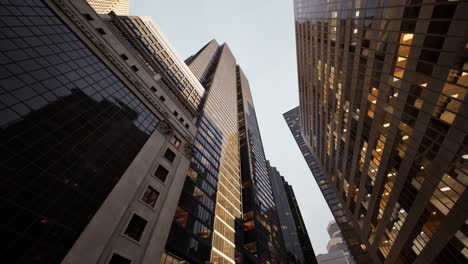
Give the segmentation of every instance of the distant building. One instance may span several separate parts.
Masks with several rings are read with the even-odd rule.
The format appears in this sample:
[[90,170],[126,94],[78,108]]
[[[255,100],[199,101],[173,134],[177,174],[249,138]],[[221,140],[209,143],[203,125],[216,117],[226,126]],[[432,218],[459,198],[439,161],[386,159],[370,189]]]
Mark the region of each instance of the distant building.
[[281,176],[276,167],[272,167],[268,160],[267,162],[269,174],[272,184],[279,215],[284,240],[289,253],[294,256],[296,262],[292,263],[316,263],[315,255],[301,212],[291,185]]
[[91,6],[98,14],[107,14],[111,11],[114,11],[117,15],[128,16],[129,14],[130,0],[86,0]]
[[321,254],[317,255],[317,258],[318,264],[349,264],[349,263],[345,255],[343,250],[339,250],[325,254]]
[[341,230],[343,236],[347,242],[350,250],[355,258],[359,257],[362,263],[370,263],[366,255],[365,247],[362,246],[358,239],[359,237],[354,228],[341,203],[338,199],[336,194],[333,190],[333,187],[323,173],[319,165],[311,152],[302,135],[301,130],[300,112],[299,107],[297,107],[283,114],[287,124],[306,162],[324,197],[326,202],[330,209],[332,214]]
[[298,232],[294,220],[292,211],[290,207],[288,197],[285,188],[288,185],[283,176],[281,176],[278,170],[274,167],[267,161],[267,165],[270,179],[272,183],[276,206],[278,212],[280,224],[281,224],[282,235],[286,249],[288,263],[305,263],[304,252],[303,252],[301,243],[299,240]]
[[333,253],[337,251],[343,251],[344,254],[348,261],[348,263],[355,263],[354,259],[351,254],[349,250],[346,242],[343,238],[341,231],[338,225],[334,219],[333,221],[332,221],[328,224],[327,228],[327,232],[328,232],[330,237],[330,241],[327,244],[327,249],[328,253]]

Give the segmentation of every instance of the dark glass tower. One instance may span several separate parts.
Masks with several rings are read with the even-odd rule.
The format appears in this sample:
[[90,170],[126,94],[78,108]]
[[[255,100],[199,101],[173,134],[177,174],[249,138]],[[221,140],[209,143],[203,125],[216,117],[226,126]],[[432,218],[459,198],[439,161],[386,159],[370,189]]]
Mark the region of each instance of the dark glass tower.
[[311,242],[306,229],[305,224],[302,217],[294,192],[291,186],[286,182],[283,184],[289,204],[296,228],[298,237],[304,257],[306,263],[317,263]]
[[467,107],[468,75],[466,16],[468,10],[467,1],[359,1],[339,1],[295,0],[295,9],[297,54],[298,58],[301,129],[304,140],[336,195],[359,237],[358,241],[366,248],[371,259],[377,263],[466,263],[468,258],[467,220],[468,150]]
[[287,263],[317,263],[313,249],[305,226],[303,222],[302,216],[294,196],[293,189],[275,167],[272,167],[267,160],[267,165],[273,189],[277,209],[287,255]]
[[[2,173],[0,180],[2,218],[0,224],[1,243],[0,257],[3,263],[108,263],[138,261],[159,258],[163,248],[152,234],[157,232],[159,239],[167,237],[168,229],[189,163],[191,145],[195,132],[193,121],[196,108],[186,99],[176,100],[183,91],[174,87],[161,87],[153,75],[168,77],[166,72],[157,70],[150,75],[147,66],[139,61],[135,49],[130,49],[111,26],[101,19],[85,1],[0,1],[0,147],[2,155],[0,162]],[[183,123],[166,113],[176,110],[186,119]]]
[[285,258],[283,249],[284,247],[271,182],[268,173],[267,165],[262,142],[249,85],[249,84],[242,70],[238,66],[237,73],[237,86],[239,127],[240,141],[241,167],[243,219],[244,247],[248,252],[257,258],[260,263],[281,263]]

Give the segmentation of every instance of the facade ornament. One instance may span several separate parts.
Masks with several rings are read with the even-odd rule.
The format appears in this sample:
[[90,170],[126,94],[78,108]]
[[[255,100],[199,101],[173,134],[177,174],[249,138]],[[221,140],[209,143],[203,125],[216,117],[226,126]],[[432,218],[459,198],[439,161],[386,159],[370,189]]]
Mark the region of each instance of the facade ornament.
[[167,120],[163,119],[164,120],[161,120],[157,127],[157,130],[163,134],[165,135],[169,135],[173,133],[174,132],[174,128]]
[[159,111],[163,112],[162,108],[150,94],[148,89],[140,82],[134,77],[134,73],[130,71],[124,66],[113,52],[97,37],[95,32],[89,29],[75,13],[73,9],[70,7],[71,3],[69,1],[61,0],[52,0],[80,30],[100,51],[127,79],[145,98],[148,101]]
[[185,143],[183,148],[182,152],[185,157],[190,160],[192,159],[195,153],[194,147],[193,145],[189,143]]

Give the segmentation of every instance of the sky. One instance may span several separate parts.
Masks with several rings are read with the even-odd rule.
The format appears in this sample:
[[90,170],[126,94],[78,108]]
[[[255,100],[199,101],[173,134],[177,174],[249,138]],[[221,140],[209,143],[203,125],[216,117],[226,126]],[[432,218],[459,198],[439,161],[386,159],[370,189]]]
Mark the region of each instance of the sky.
[[130,15],[151,16],[183,59],[195,53],[209,41],[215,39],[220,43],[227,43],[249,80],[266,156],[293,187],[312,243],[316,254],[326,253],[326,244],[330,240],[325,228],[333,218],[319,189],[281,114],[299,105],[293,7],[293,0],[185,0],[130,0]]

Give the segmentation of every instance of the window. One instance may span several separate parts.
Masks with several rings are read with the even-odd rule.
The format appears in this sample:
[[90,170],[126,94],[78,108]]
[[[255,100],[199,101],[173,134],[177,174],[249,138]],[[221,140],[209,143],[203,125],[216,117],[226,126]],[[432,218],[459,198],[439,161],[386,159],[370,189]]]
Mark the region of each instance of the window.
[[182,124],[184,121],[185,120],[181,117],[180,116],[179,120]]
[[172,113],[176,116],[178,116],[179,113],[176,111],[175,111]]
[[120,55],[122,59],[127,60],[128,60],[128,57],[124,54],[122,54]]
[[429,23],[428,33],[441,34],[447,34],[450,24],[450,22],[448,21],[433,21]]
[[157,92],[157,89],[153,86],[152,87],[151,85],[150,90],[155,93]]
[[178,137],[174,136],[173,136],[170,141],[172,145],[173,144],[177,149],[179,148],[181,144],[181,140]]
[[97,32],[101,34],[101,35],[105,35],[106,34],[104,30],[101,28],[97,28],[97,30],[96,28]]
[[127,236],[137,241],[139,241],[144,231],[147,221],[141,217],[135,214],[133,214],[131,219],[127,226],[127,227],[124,233]]
[[174,160],[176,156],[176,154],[172,151],[169,149],[167,149],[164,155],[164,159],[165,158],[172,163]]
[[132,261],[128,259],[115,253],[114,253],[111,258],[108,264],[130,264],[131,262]]
[[83,14],[83,15],[86,19],[90,21],[94,20],[90,14]]
[[434,7],[433,11],[432,18],[452,18],[455,12],[457,5],[455,4],[451,5],[438,5]]
[[134,64],[132,67],[131,65],[132,70],[136,72],[139,70],[138,67],[137,68]]
[[142,199],[144,202],[152,207],[154,207],[159,196],[159,192],[158,192],[153,188],[151,186],[147,186],[147,187],[142,198]]
[[165,101],[165,97],[164,96],[160,96],[159,99],[164,102]]
[[168,174],[168,170],[161,165],[160,164],[154,174],[154,176],[155,176],[159,179],[164,182],[166,179]]
[[189,215],[185,210],[180,207],[177,207],[176,212],[174,216],[174,221],[176,222],[185,228],[187,226]]
[[191,127],[187,124],[185,124],[185,128],[189,129]]

